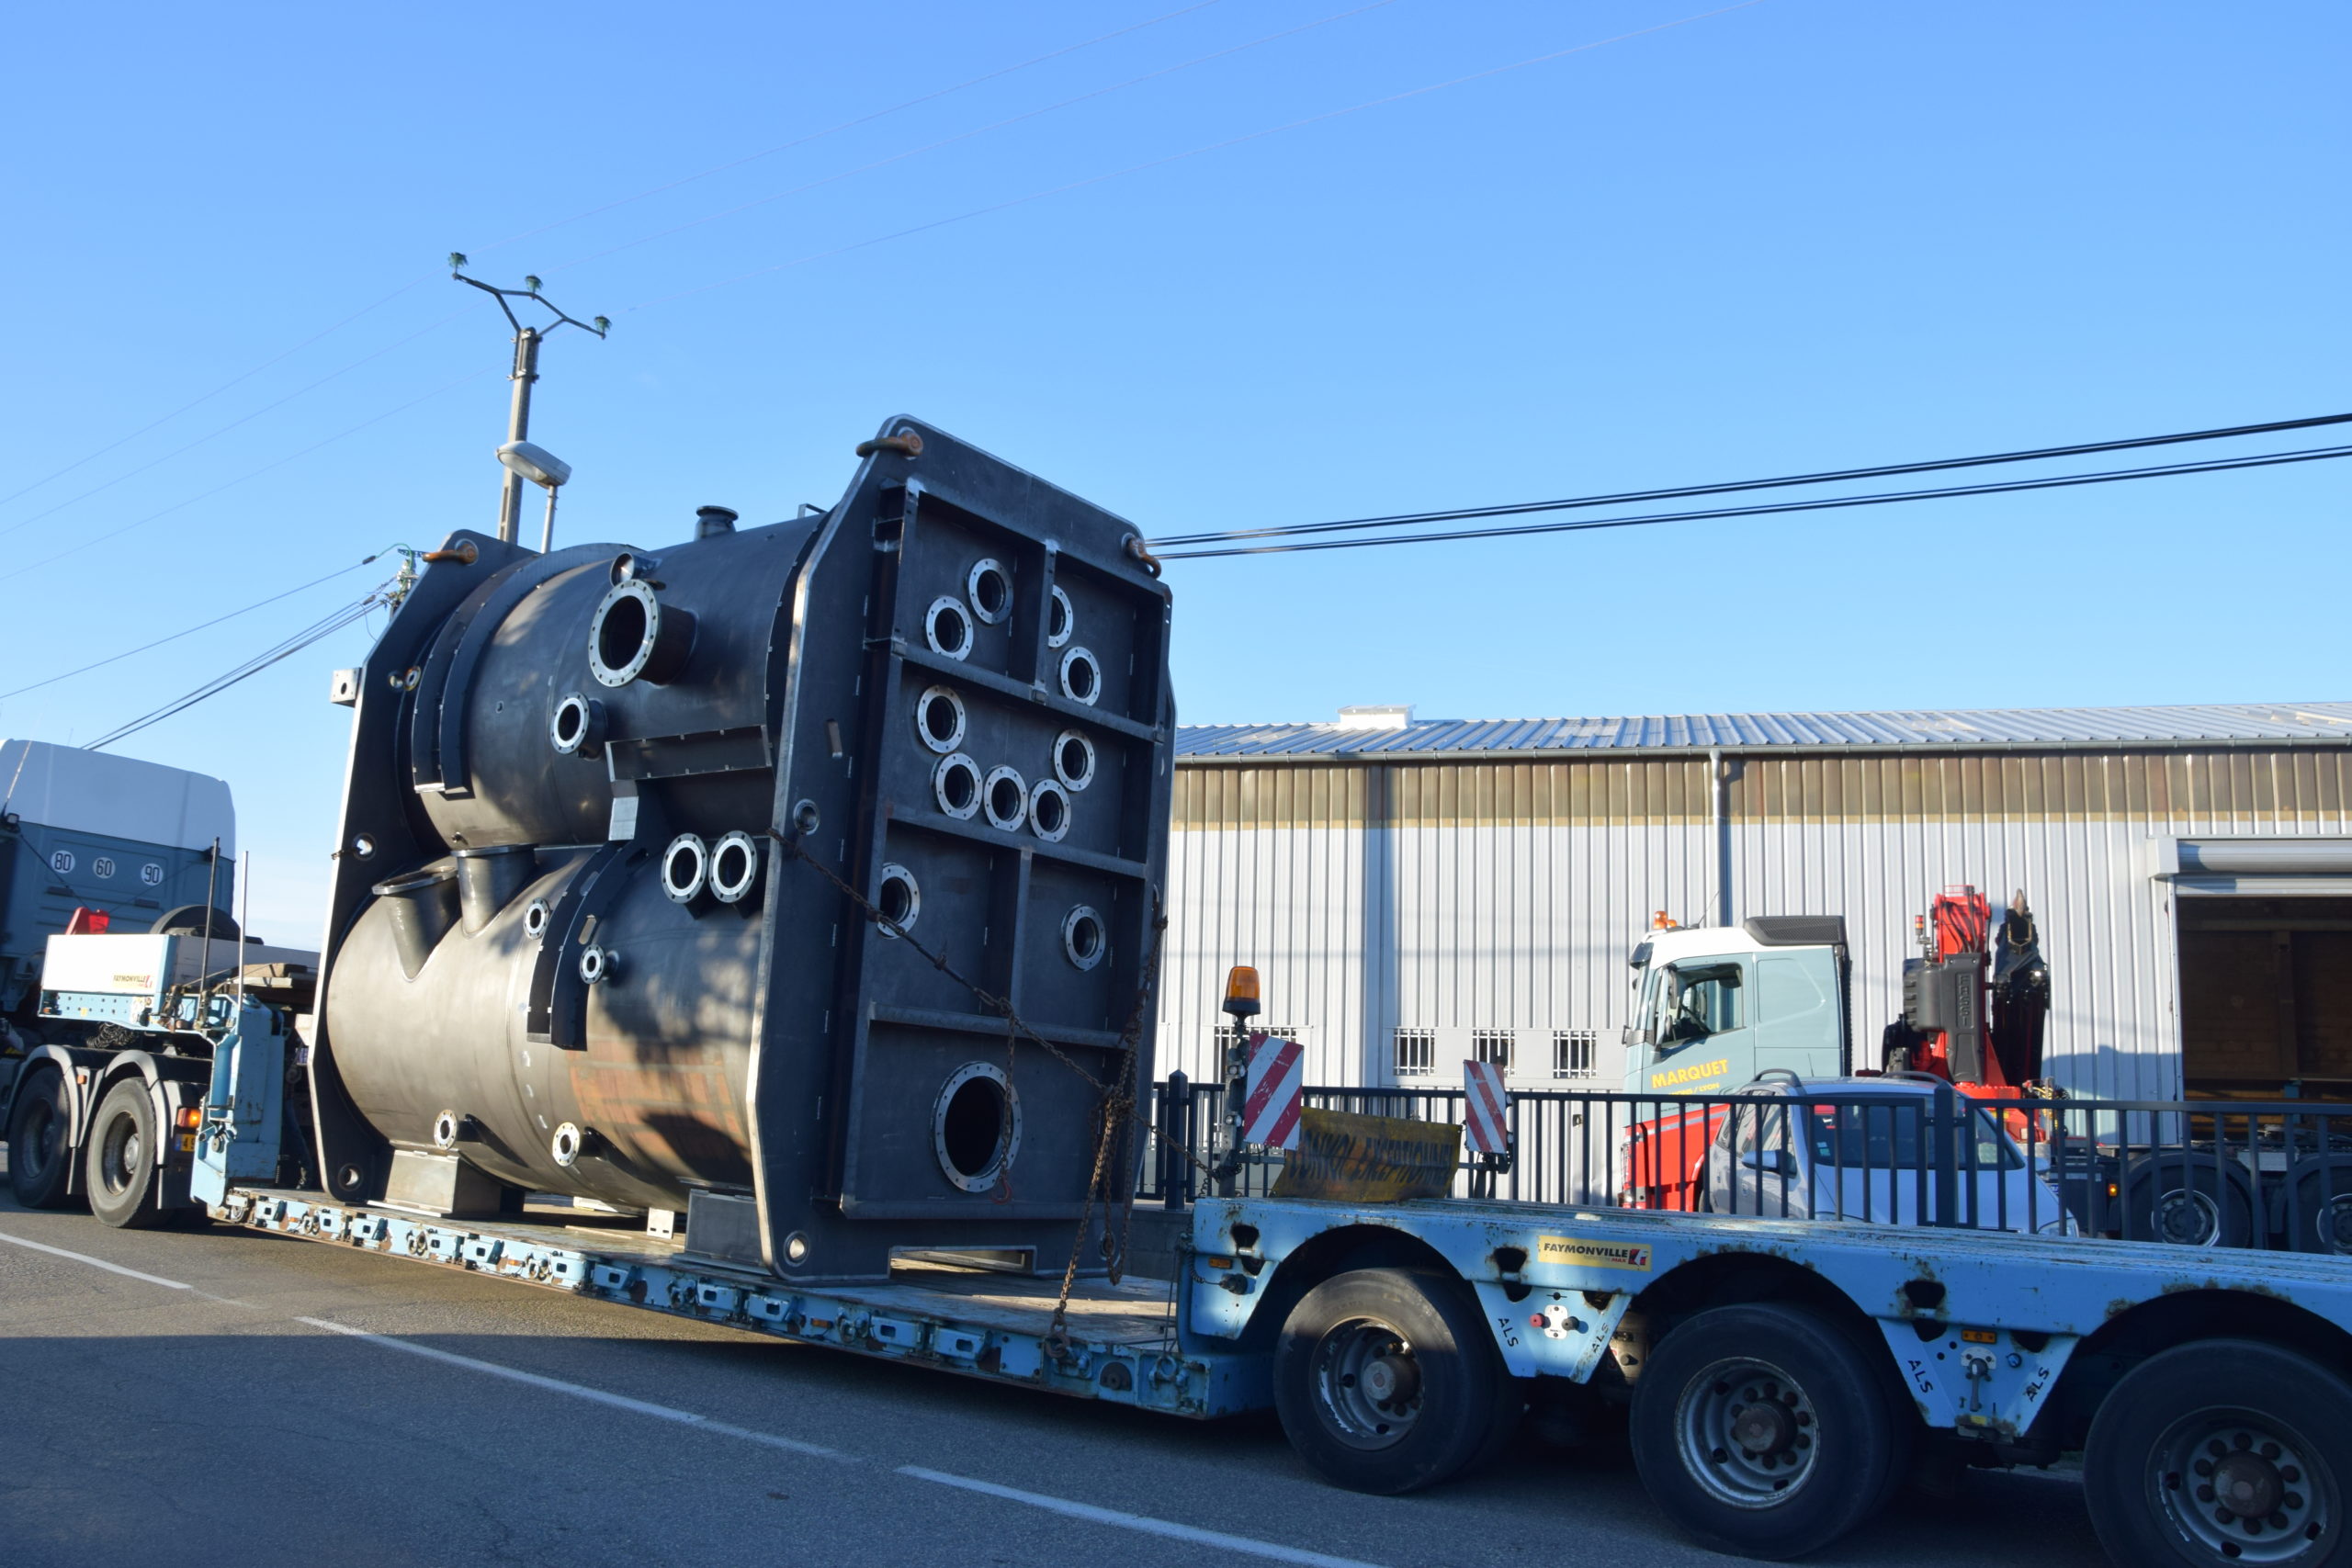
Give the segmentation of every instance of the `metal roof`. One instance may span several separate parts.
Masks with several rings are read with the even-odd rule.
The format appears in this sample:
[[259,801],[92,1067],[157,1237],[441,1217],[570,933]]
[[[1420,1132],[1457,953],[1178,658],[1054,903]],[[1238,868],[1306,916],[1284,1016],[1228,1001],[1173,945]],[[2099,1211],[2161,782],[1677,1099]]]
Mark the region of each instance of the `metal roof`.
[[1421,756],[1571,753],[1627,750],[1955,749],[1960,748],[2079,748],[2205,744],[2352,742],[2352,702],[2184,705],[2165,706],[1826,713],[1713,714],[1611,717],[1409,721],[1400,728],[1344,728],[1336,722],[1181,726],[1176,752],[1182,758],[1204,760],[1401,754]]

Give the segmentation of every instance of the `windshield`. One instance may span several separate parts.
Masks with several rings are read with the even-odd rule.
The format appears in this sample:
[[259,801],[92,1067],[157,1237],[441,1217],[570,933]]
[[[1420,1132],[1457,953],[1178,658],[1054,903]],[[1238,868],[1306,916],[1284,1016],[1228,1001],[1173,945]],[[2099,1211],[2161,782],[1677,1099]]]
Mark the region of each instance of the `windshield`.
[[[1850,1102],[1814,1105],[1809,1113],[1813,1159],[1816,1166],[1835,1166],[1843,1169],[1920,1168],[1922,1149],[1929,1145],[1933,1110],[1924,1100],[1894,1102]],[[2016,1169],[2024,1165],[2021,1154],[1988,1111],[1974,1109],[1963,1122],[1974,1149],[1963,1145],[1952,1153],[1957,1164],[1982,1169]]]

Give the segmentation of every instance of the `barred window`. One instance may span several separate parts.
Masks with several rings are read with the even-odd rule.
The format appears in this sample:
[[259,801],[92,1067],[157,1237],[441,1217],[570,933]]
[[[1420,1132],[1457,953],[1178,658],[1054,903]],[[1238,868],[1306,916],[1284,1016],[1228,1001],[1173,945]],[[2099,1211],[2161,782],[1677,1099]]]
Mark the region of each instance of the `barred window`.
[[1553,1077],[1563,1079],[1589,1079],[1598,1077],[1597,1059],[1598,1032],[1587,1030],[1555,1032],[1554,1038]]
[[1476,1061],[1498,1066],[1507,1073],[1510,1070],[1512,1060],[1512,1034],[1506,1031],[1474,1031],[1471,1038],[1473,1056]]
[[1214,1034],[1219,1073],[1223,1071],[1228,1051],[1245,1043],[1250,1033],[1262,1033],[1272,1038],[1295,1039],[1298,1032],[1291,1028],[1259,1022],[1253,1020],[1245,1027],[1238,1028],[1230,1024],[1216,1027]]
[[1433,1072],[1436,1048],[1436,1034],[1433,1029],[1399,1029],[1395,1032],[1395,1072],[1399,1077],[1427,1076]]

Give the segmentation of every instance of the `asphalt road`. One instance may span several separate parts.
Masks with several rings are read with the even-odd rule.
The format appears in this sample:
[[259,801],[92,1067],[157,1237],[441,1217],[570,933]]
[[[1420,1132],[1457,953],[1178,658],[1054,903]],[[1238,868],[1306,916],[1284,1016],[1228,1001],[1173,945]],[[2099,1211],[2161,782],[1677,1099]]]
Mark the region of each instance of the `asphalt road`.
[[[81,1213],[23,1212],[0,1196],[0,1561],[15,1568],[135,1562],[252,1565],[745,1563],[1025,1565],[1293,1562],[1424,1565],[1722,1563],[1674,1536],[1623,1463],[1579,1462],[1530,1440],[1495,1469],[1418,1497],[1372,1498],[1328,1487],[1304,1468],[1269,1419],[1196,1424],[978,1383],[330,1246],[239,1231],[117,1232]],[[1910,1501],[1816,1560],[1827,1563],[2080,1568],[2103,1562],[2072,1482],[2049,1476],[1975,1474],[1951,1501]]]

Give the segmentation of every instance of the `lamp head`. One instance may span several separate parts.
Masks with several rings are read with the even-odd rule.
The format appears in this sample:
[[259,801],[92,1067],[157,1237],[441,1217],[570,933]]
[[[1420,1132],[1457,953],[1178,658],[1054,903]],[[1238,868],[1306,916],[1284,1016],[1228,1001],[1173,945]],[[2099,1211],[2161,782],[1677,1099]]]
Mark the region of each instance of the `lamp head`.
[[552,491],[566,483],[571,476],[571,466],[546,450],[527,441],[516,441],[505,444],[495,450],[498,459],[507,468],[532,482]]

